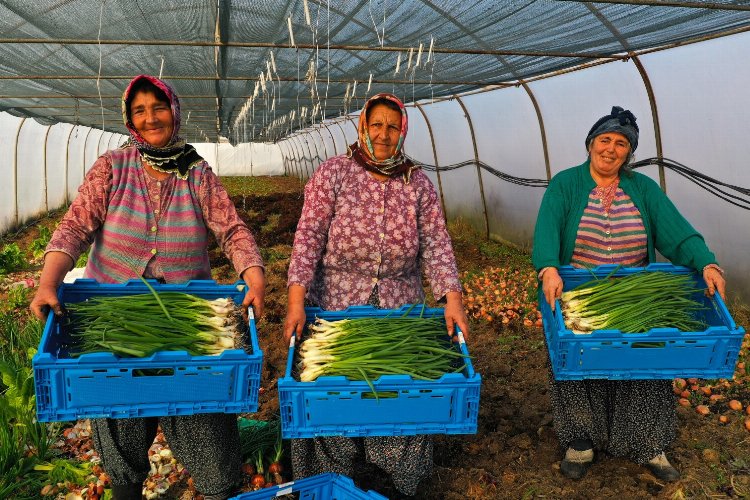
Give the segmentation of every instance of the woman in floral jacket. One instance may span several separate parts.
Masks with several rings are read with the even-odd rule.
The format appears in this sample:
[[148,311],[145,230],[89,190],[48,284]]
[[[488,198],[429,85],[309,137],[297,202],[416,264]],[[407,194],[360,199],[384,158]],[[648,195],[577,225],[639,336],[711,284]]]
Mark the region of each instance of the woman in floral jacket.
[[[328,310],[340,310],[352,305],[371,305],[385,309],[424,301],[421,272],[423,267],[435,298],[445,302],[445,316],[448,332],[452,334],[456,325],[467,335],[468,325],[462,301],[461,288],[451,243],[435,189],[425,174],[401,152],[408,125],[406,110],[400,100],[391,94],[378,94],[369,99],[360,115],[358,141],[350,147],[347,154],[332,158],[321,164],[306,186],[304,207],[297,229],[288,275],[288,308],[283,337],[288,341],[293,333],[300,337],[305,321],[304,300]],[[397,436],[356,439],[338,437],[292,440],[292,460],[295,478],[327,472],[351,475],[356,462],[364,459],[379,466],[391,476],[395,486],[402,494],[413,495],[420,480],[430,474],[432,469],[432,440],[425,436]]]

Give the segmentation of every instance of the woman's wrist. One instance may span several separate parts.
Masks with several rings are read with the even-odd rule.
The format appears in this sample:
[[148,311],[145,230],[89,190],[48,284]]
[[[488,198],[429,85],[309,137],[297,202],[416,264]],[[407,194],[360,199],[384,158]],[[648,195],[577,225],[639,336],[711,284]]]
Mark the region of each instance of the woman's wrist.
[[722,268],[715,263],[711,263],[703,267],[702,272],[703,273],[704,273],[709,269],[714,269],[716,270],[723,276],[725,272]]
[[548,266],[541,269],[538,274],[538,280],[540,281],[542,280],[544,275],[548,270],[553,269],[557,269],[553,266]]

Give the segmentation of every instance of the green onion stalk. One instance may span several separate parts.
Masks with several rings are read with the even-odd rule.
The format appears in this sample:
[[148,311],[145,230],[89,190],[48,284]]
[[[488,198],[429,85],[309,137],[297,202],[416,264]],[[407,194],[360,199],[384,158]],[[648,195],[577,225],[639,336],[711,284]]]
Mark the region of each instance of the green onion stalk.
[[158,351],[183,350],[194,356],[219,354],[226,349],[234,349],[239,340],[239,318],[232,300],[228,298],[209,300],[180,292],[157,292],[152,289],[152,293],[112,297],[98,296],[79,303],[65,304],[70,313],[68,326],[73,337],[78,340],[78,348],[74,356],[95,352],[108,352],[127,357],[147,357]]
[[612,329],[630,333],[639,333],[646,332],[654,328],[676,328],[682,331],[699,331],[705,329],[705,323],[696,319],[696,313],[706,307],[694,299],[701,291],[691,276],[655,271],[657,272],[641,272],[620,278],[607,278],[588,282],[562,294],[562,311],[565,318],[565,325],[575,333],[589,333],[595,330]]
[[299,365],[300,381],[309,382],[321,376],[344,376],[353,380],[365,380],[371,385],[370,381],[383,375],[404,374],[420,380],[435,380],[447,373],[461,372],[466,365],[462,362],[465,355],[453,348],[446,333],[444,321],[434,318],[406,317],[387,317],[383,318],[363,318],[329,321],[319,318],[308,328],[313,334],[303,342],[300,348],[300,361]]

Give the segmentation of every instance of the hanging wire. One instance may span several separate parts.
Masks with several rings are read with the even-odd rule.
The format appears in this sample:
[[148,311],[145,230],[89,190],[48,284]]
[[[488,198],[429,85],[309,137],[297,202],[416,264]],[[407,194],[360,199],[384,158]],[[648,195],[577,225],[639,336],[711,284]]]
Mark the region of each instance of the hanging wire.
[[444,166],[437,167],[437,166],[417,161],[407,155],[404,155],[412,161],[426,171],[435,172],[439,170],[441,172],[455,170],[467,166],[478,166],[489,173],[501,179],[514,184],[529,187],[546,187],[549,182],[545,179],[535,179],[523,178],[510,175],[497,170],[482,161],[468,160]]
[[385,31],[386,9],[384,5],[384,13],[382,31],[382,36],[378,29],[377,24],[373,15],[372,8],[372,0],[368,0],[368,8],[370,17],[372,22],[375,29],[376,36],[381,47],[385,46],[384,45],[385,35]]
[[[664,167],[684,177],[706,191],[724,201],[745,210],[750,210],[750,188],[741,187],[724,182],[702,173],[683,164],[667,158],[649,158],[630,164],[629,169],[637,169],[652,165]],[[539,179],[516,177],[498,170],[481,161],[469,160],[440,167],[410,159],[416,164],[420,165],[424,170],[434,172],[438,170],[442,172],[455,170],[467,166],[477,166],[498,178],[517,185],[528,187],[547,187],[548,183],[547,179]]]
[[324,120],[327,109],[327,101],[330,83],[330,0],[327,0],[327,38],[326,42],[327,46],[326,63],[326,87],[324,103],[323,116]]
[[[733,205],[746,210],[750,210],[750,188],[745,188],[729,184],[704,174],[673,160],[666,158],[648,158],[631,164],[629,168],[636,169],[651,165],[661,166],[670,170],[684,177],[706,191],[723,200]],[[733,191],[739,195],[730,193]]]

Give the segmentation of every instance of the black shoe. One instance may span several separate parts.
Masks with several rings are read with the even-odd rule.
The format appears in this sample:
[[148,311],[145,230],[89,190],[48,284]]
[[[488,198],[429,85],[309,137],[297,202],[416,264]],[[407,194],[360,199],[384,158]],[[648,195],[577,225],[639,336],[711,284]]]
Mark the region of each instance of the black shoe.
[[560,467],[561,473],[567,478],[577,480],[583,477],[586,473],[588,469],[593,462],[594,456],[592,441],[577,439],[570,446],[566,451],[565,456],[561,462]]
[[583,477],[586,473],[589,467],[592,463],[592,461],[580,462],[576,462],[570,461],[563,459],[560,465],[560,469],[563,475],[568,479],[577,480]]
[[678,470],[671,465],[663,452],[650,460],[646,465],[645,465],[655,477],[665,482],[672,482],[680,479],[680,474]]

